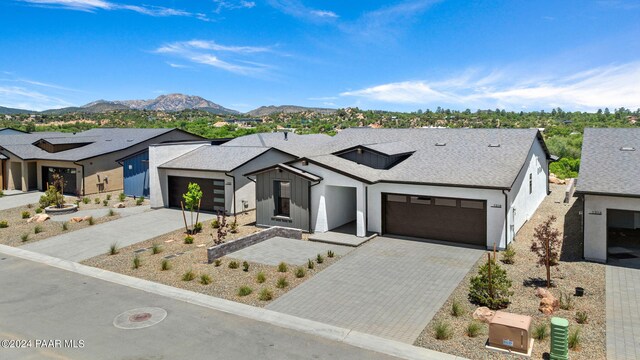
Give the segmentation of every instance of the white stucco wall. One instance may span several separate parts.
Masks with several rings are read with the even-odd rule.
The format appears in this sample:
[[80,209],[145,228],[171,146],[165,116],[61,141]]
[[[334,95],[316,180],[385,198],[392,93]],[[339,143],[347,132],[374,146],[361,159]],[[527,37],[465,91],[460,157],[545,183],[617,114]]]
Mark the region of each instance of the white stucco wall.
[[448,197],[481,200],[487,201],[487,248],[492,248],[495,241],[499,249],[506,246],[504,239],[505,198],[503,193],[499,190],[453,187],[401,184],[388,183],[379,183],[368,186],[368,207],[369,211],[368,222],[368,230],[372,232],[382,233],[382,193],[409,194],[414,195],[438,197]]
[[[542,146],[539,141],[535,141],[529,151],[525,165],[521,170],[511,190],[508,194],[510,204],[508,218],[508,243],[513,240],[513,236],[533,215],[547,195],[548,169],[546,155]],[[529,192],[529,174],[532,174],[533,185],[531,194]]]
[[[161,175],[158,170],[158,166],[170,160],[196,149],[196,148],[207,145],[204,143],[186,143],[182,144],[162,145],[153,145],[149,146],[149,171],[150,193],[150,204],[152,208],[156,208],[165,207],[165,198],[163,195],[163,185],[164,187],[164,192],[166,195],[166,175],[165,178],[164,183],[161,187]],[[166,199],[166,203],[168,204],[168,199]]]
[[606,262],[607,258],[607,209],[625,210],[634,211],[640,211],[640,198],[617,197],[607,196],[592,195],[584,194],[584,258],[591,261]]

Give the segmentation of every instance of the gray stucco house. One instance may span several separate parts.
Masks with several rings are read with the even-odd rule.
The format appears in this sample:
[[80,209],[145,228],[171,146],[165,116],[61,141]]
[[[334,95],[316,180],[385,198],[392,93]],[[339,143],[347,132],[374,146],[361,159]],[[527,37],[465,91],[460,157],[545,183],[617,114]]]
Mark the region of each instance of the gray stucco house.
[[612,261],[621,263],[636,261],[640,256],[640,128],[607,128],[605,129],[585,129],[582,149],[580,173],[575,193],[583,198],[583,207],[584,259],[602,262]]

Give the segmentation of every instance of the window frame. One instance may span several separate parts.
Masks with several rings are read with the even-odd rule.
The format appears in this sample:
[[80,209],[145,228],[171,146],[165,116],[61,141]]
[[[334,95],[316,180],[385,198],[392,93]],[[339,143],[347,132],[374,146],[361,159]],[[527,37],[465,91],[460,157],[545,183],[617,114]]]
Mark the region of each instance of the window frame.
[[[291,213],[291,181],[287,180],[274,180],[274,215],[276,216],[289,218]],[[288,187],[288,197],[282,197],[282,185],[287,183]],[[287,205],[285,210],[283,201],[286,201]]]

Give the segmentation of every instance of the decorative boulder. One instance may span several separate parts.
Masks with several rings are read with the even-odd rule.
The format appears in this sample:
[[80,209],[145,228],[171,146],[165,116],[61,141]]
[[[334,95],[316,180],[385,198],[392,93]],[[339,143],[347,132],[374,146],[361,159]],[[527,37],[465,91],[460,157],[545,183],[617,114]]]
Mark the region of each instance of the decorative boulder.
[[113,205],[113,208],[125,208],[125,204],[121,202],[122,203],[117,203]]
[[70,220],[70,222],[74,223],[78,223],[83,221],[85,219],[82,217],[72,217]]
[[488,324],[495,314],[495,311],[491,310],[487,307],[478,307],[473,313],[473,318],[480,321]]
[[91,217],[92,216],[85,216],[81,219],[84,221],[88,221]]
[[539,306],[539,311],[546,315],[550,315],[559,309],[559,302],[548,290],[539,288],[536,291],[536,296],[541,298]]
[[38,214],[28,219],[27,223],[33,223],[31,222],[41,223],[50,219],[50,216],[46,214]]
[[535,290],[535,294],[538,298],[542,298],[547,297],[550,295],[551,295],[549,291],[543,288],[538,288]]

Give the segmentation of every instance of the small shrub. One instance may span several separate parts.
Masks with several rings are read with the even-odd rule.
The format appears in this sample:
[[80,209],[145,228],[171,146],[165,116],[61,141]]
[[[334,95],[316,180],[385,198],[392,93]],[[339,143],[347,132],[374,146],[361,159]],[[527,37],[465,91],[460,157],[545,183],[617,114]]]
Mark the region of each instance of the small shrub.
[[479,336],[482,331],[482,326],[479,322],[475,321],[471,321],[467,326],[465,330],[466,335],[473,338]]
[[211,277],[207,274],[202,274],[200,277],[199,282],[203,285],[207,285],[211,283],[212,282]]
[[27,219],[31,217],[31,216],[30,212],[27,211],[23,211],[21,214],[21,218],[23,219]]
[[446,340],[452,337],[452,331],[448,323],[441,321],[436,322],[434,325],[435,338],[439,340]]
[[91,225],[95,225],[95,221],[93,217],[94,216],[90,216],[88,220],[88,224]]
[[100,198],[95,198],[94,201],[95,204],[100,204]]
[[514,294],[510,289],[512,284],[510,279],[508,279],[506,271],[499,266],[497,262],[491,259],[491,281],[488,273],[489,263],[483,264],[478,271],[478,275],[472,278],[470,282],[469,294],[469,298],[472,302],[489,308],[494,310],[504,308],[509,304],[509,297]]
[[163,259],[161,263],[161,269],[162,271],[166,271],[171,269],[171,265],[169,261],[167,259]]
[[308,259],[307,268],[311,270],[312,269],[314,269],[315,265],[315,263],[310,259]]
[[459,317],[459,316],[463,315],[464,311],[463,306],[456,300],[455,299],[452,303],[451,308],[451,315],[455,317]]
[[249,270],[249,263],[246,261],[244,261],[243,264],[243,271],[248,272]]
[[190,270],[183,274],[182,279],[184,281],[192,281],[196,277],[195,273],[191,270]]
[[65,203],[64,196],[59,192],[57,186],[52,185],[47,188],[44,194],[40,197],[39,202],[39,208],[45,208],[51,206],[55,206],[59,207]]
[[282,276],[280,277],[279,277],[276,283],[276,287],[282,289],[288,286],[289,284],[286,278],[287,277]]
[[193,244],[194,240],[193,236],[189,235],[186,235],[184,239],[184,244]]
[[231,269],[238,269],[239,267],[239,265],[237,261],[230,261],[228,267]]
[[35,213],[38,214],[42,213],[43,209],[42,211],[42,208],[39,207],[35,209]]
[[31,204],[27,204],[27,208],[30,209],[34,206]]
[[322,264],[324,261],[324,259],[322,255],[320,254],[318,254],[316,258],[316,261],[318,264]]
[[327,255],[327,257],[332,258],[336,255],[334,253],[332,250],[328,250]]
[[25,234],[27,233],[21,235],[21,241],[24,242],[28,241],[29,239],[29,234]]
[[278,272],[279,272],[283,273],[288,271],[288,267],[286,263],[282,262],[278,265]]
[[250,287],[246,286],[241,286],[238,291],[238,296],[243,297],[251,294],[253,290]]
[[115,255],[119,253],[118,243],[112,243],[110,246],[109,250],[109,254],[111,255]]
[[202,231],[203,226],[201,222],[199,222],[194,225],[194,233],[198,233]]
[[7,228],[9,226],[7,221],[6,220],[2,220],[1,222],[0,220],[0,228]]
[[158,254],[162,252],[162,248],[161,245],[154,243],[153,243],[151,248],[152,252],[153,255]]
[[41,233],[43,230],[42,226],[40,225],[36,225],[34,229],[34,233],[37,234]]
[[236,221],[234,220],[229,226],[229,232],[234,233],[234,234],[238,232],[238,225]]
[[220,227],[219,221],[216,219],[214,219],[211,223],[212,228],[216,229]]
[[584,324],[588,323],[588,314],[584,311],[577,311],[576,314],[576,322],[579,324]]
[[104,207],[108,206],[108,201],[107,200],[103,200],[103,206],[106,206]]
[[302,267],[298,267],[295,272],[295,276],[298,278],[303,278],[306,274],[305,270]]
[[516,253],[511,243],[506,248],[502,253],[502,257],[501,261],[506,264],[514,264],[515,258]]
[[258,298],[262,301],[269,301],[273,299],[273,294],[269,289],[265,288],[263,288],[260,292]]
[[581,339],[580,332],[580,328],[576,328],[571,331],[570,332],[568,336],[568,345],[569,349],[576,351],[580,349]]
[[256,279],[257,283],[264,283],[266,281],[266,277],[264,273],[264,272],[260,271],[256,276]]
[[115,211],[113,209],[109,209],[108,216],[112,217],[113,216],[115,215]]
[[68,222],[63,222],[62,226],[62,230],[65,231],[69,230],[68,229]]
[[144,202],[144,197],[140,197],[136,199],[136,206],[141,206]]
[[540,323],[536,325],[535,324],[533,331],[533,337],[537,340],[543,340],[547,338],[549,334],[548,329],[548,327],[546,323]]
[[559,298],[559,307],[564,310],[572,310],[574,307],[574,302],[571,294],[567,293],[561,292]]
[[218,259],[217,258],[214,262],[215,267],[217,267],[221,266],[222,260]]
[[89,204],[90,202],[90,198],[86,197],[85,196],[82,200],[83,204]]
[[133,259],[133,269],[138,269],[141,265],[141,261],[140,257],[136,254]]
[[120,193],[119,196],[119,200],[120,202],[124,202],[126,199],[126,195],[124,193]]
[[107,194],[106,196],[106,200],[109,201],[111,200],[112,195],[111,194]]

